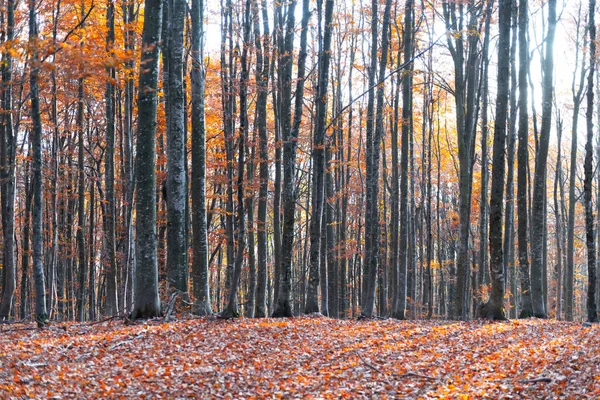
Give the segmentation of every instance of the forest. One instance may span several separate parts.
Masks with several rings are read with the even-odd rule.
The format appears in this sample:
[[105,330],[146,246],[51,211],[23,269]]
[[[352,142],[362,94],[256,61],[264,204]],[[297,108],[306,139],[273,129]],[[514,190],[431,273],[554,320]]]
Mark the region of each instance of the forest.
[[600,190],[600,118],[596,64],[595,3],[544,1],[335,1],[199,0],[139,1],[57,0],[38,3],[4,0],[1,10],[1,167],[2,251],[0,320],[34,319],[41,327],[49,321],[91,321],[118,315],[149,319],[181,310],[200,316],[218,313],[222,317],[286,317],[317,313],[331,317],[468,320],[481,317],[496,320],[533,317],[596,322],[597,310]]
[[600,308],[600,99],[595,0],[143,0],[0,0],[0,249],[0,397],[74,398],[127,396],[344,397],[474,398],[513,395],[523,398],[600,397],[598,313]]

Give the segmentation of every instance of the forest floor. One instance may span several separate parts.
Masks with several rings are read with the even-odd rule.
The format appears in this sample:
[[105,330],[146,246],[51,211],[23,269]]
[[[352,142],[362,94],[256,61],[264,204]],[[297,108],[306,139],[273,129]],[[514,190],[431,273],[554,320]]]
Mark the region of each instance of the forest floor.
[[482,321],[463,322],[374,320],[336,320],[323,317],[306,317],[291,319],[247,319],[181,318],[167,323],[160,319],[127,324],[119,319],[95,324],[57,323],[41,330],[26,324],[0,325],[0,398],[186,398],[190,397],[213,398],[229,397],[238,398],[341,398],[600,398],[600,326],[541,320],[525,320],[494,323]]

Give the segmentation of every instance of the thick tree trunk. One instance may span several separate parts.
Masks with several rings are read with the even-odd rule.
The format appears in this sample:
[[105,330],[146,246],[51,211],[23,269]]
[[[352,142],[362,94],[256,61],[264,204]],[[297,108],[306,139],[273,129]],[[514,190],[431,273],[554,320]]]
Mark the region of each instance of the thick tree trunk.
[[169,0],[169,20],[170,31],[168,37],[167,55],[168,69],[168,86],[166,106],[167,128],[167,172],[166,176],[167,202],[167,279],[171,289],[176,290],[186,296],[188,292],[188,275],[185,214],[187,190],[187,179],[185,165],[186,161],[185,112],[186,101],[183,84],[183,72],[184,32],[186,9],[186,0]]
[[141,47],[142,48],[141,61],[142,66],[139,78],[138,121],[136,179],[137,183],[136,200],[136,257],[137,263],[135,274],[133,318],[152,318],[160,315],[160,301],[158,293],[158,270],[156,228],[156,177],[155,173],[156,157],[156,122],[157,100],[158,64],[163,1],[158,0],[146,0],[144,24]]
[[506,141],[506,129],[509,89],[510,37],[512,5],[512,0],[500,0],[499,13],[498,70],[497,80],[498,84],[496,107],[496,116],[494,130],[493,159],[490,204],[490,232],[489,236],[490,252],[490,267],[492,288],[490,297],[487,303],[482,307],[481,316],[489,319],[500,320],[506,319],[503,306],[505,287],[504,255],[502,237],[502,215],[505,167],[504,149]]

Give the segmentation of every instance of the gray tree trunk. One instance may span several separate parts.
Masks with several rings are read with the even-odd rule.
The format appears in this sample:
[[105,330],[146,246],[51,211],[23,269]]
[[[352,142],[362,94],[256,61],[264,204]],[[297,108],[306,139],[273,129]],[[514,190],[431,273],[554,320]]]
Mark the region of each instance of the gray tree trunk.
[[[312,159],[312,172],[310,239],[310,260],[308,289],[305,309],[305,313],[319,312],[317,287],[319,286],[319,264],[321,244],[321,240],[327,240],[322,235],[323,206],[325,182],[325,144],[329,73],[329,68],[331,56],[331,47],[332,29],[331,22],[333,15],[334,0],[326,0],[323,38],[320,44],[317,91],[315,99],[316,107],[316,120],[313,140]],[[322,302],[328,301],[324,291],[321,291]],[[318,7],[320,12],[322,1],[318,1]]]
[[503,306],[505,287],[504,255],[502,237],[502,215],[505,169],[505,155],[506,131],[510,81],[509,77],[511,16],[512,12],[512,0],[500,0],[499,9],[498,73],[497,78],[498,85],[496,107],[496,116],[494,130],[493,159],[490,204],[490,231],[489,235],[490,253],[490,265],[492,289],[489,301],[482,307],[481,316],[489,319],[498,320],[506,319]]
[[[398,319],[405,319],[407,291],[408,237],[409,221],[408,198],[408,161],[410,125],[408,122],[412,111],[410,106],[411,100],[411,81],[410,77],[413,67],[411,63],[402,77],[402,116],[401,139],[400,182],[400,205],[399,215],[400,227],[399,260],[398,265],[396,298],[392,316]],[[413,43],[412,43],[414,24],[413,17],[414,1],[408,0],[405,5],[404,25],[405,29],[403,41],[404,53],[404,64],[411,58]]]
[[254,30],[256,53],[256,78],[258,92],[256,110],[256,123],[259,135],[259,177],[260,181],[256,228],[257,232],[257,253],[258,257],[256,295],[254,317],[261,318],[267,316],[266,303],[267,265],[267,223],[268,189],[269,178],[267,120],[267,108],[269,73],[270,64],[269,57],[269,26],[267,10],[264,0],[262,5],[263,31],[264,46],[261,42],[261,36],[258,12],[258,0],[255,0],[254,9]]
[[529,159],[528,136],[529,127],[528,112],[528,89],[527,78],[529,71],[529,53],[527,36],[528,26],[528,0],[520,0],[519,5],[519,110],[518,137],[519,137],[518,150],[517,195],[518,229],[518,251],[521,294],[520,318],[530,318],[533,314],[530,280],[528,238],[528,169]]
[[46,297],[45,278],[43,264],[43,204],[42,193],[43,189],[42,170],[42,129],[39,94],[39,65],[40,61],[37,47],[38,33],[36,9],[36,2],[29,2],[29,40],[32,47],[30,66],[30,91],[32,127],[31,132],[32,156],[33,188],[33,206],[32,213],[33,235],[33,267],[35,286],[35,317],[38,327],[42,327],[48,323],[48,317],[46,305]]
[[191,13],[192,49],[191,87],[192,93],[192,173],[191,177],[192,195],[193,253],[193,263],[192,268],[195,303],[193,312],[198,315],[208,315],[212,313],[212,308],[210,294],[208,260],[207,223],[206,198],[206,145],[205,112],[204,98],[206,73],[204,63],[204,0],[193,0]]
[[155,173],[156,157],[156,125],[159,46],[161,35],[162,9],[163,4],[162,0],[145,0],[145,14],[142,41],[141,67],[139,79],[137,152],[137,159],[136,178],[137,183],[136,200],[136,265],[134,285],[134,299],[133,318],[150,318],[159,316],[161,312],[158,291],[158,270],[156,224],[156,177]]
[[[470,274],[469,246],[472,186],[472,162],[473,158],[477,101],[479,53],[477,35],[470,35],[465,43],[464,36],[460,35],[448,35],[448,45],[454,63],[455,85],[454,89],[455,94],[458,146],[459,170],[459,216],[460,220],[456,266],[457,266],[455,295],[453,299],[453,317],[461,319],[467,319],[469,310],[468,301],[468,278]],[[465,15],[465,4],[443,2],[443,10],[447,29],[459,33],[465,28],[465,18],[469,18],[466,28],[470,31],[476,31],[478,15],[481,7],[474,4],[468,5],[468,15]]]
[[294,236],[295,214],[295,208],[297,196],[294,179],[296,170],[296,157],[297,141],[302,115],[305,73],[308,25],[310,15],[309,0],[303,0],[303,10],[301,28],[300,48],[298,62],[298,77],[297,81],[293,125],[290,130],[291,83],[293,38],[294,22],[293,12],[297,1],[293,0],[289,7],[285,39],[285,47],[290,53],[282,57],[281,64],[283,74],[281,82],[282,83],[281,118],[280,128],[283,135],[284,174],[283,181],[283,226],[281,248],[281,263],[278,268],[280,274],[279,287],[274,306],[273,317],[290,317],[292,314],[290,302],[291,298],[291,285],[292,253]]
[[166,105],[167,131],[167,171],[166,178],[167,200],[167,278],[170,288],[187,295],[188,289],[188,275],[185,212],[187,191],[187,176],[185,166],[186,161],[185,112],[186,101],[183,84],[183,70],[184,32],[186,9],[186,0],[169,0],[169,24],[170,28],[166,57],[168,64],[168,89]]
[[237,190],[237,247],[233,273],[228,295],[228,302],[225,308],[221,314],[221,318],[231,318],[239,316],[237,298],[246,246],[246,235],[244,181],[244,172],[246,145],[248,139],[247,96],[248,78],[249,74],[248,69],[248,48],[250,44],[250,33],[252,24],[250,18],[251,4],[251,0],[246,0],[244,8],[243,32],[243,45],[241,58],[240,97],[240,131],[238,143],[239,148],[238,153]]
[[543,277],[544,246],[545,226],[546,176],[550,129],[552,120],[553,74],[554,66],[553,47],[556,25],[556,0],[549,0],[548,5],[549,9],[548,16],[548,32],[546,40],[546,55],[543,61],[542,113],[542,119],[534,178],[531,223],[531,248],[532,252],[531,263],[531,284],[533,315],[539,318],[547,318],[547,313],[544,302]]
[[[2,204],[2,222],[4,242],[3,249],[3,264],[4,276],[2,296],[0,304],[0,320],[9,319],[12,311],[16,284],[15,248],[15,223],[14,219],[15,209],[15,168],[16,144],[13,131],[12,108],[12,57],[9,51],[3,53],[2,80],[2,107],[4,111],[2,119],[2,141],[0,145],[0,159],[2,184],[1,188]],[[11,42],[14,38],[14,0],[8,0],[6,6],[6,40]]]
[[575,191],[575,185],[577,170],[578,125],[580,108],[585,84],[585,79],[587,70],[584,51],[581,52],[582,55],[581,66],[579,70],[579,82],[576,89],[577,73],[580,61],[579,56],[580,52],[579,49],[587,46],[586,34],[580,32],[586,29],[581,29],[581,8],[575,23],[577,31],[575,46],[576,51],[575,58],[575,71],[572,82],[573,110],[571,132],[571,146],[569,180],[569,202],[567,224],[567,243],[565,271],[564,290],[563,296],[564,300],[564,316],[566,320],[573,321],[574,281],[574,242],[575,210],[577,199]]
[[[114,160],[115,148],[115,93],[114,82],[116,78],[115,67],[108,67],[107,72],[108,78],[105,91],[106,117],[107,124],[106,133],[105,178],[106,197],[105,216],[106,236],[105,241],[106,249],[105,251],[108,258],[106,280],[106,306],[105,311],[107,315],[111,316],[116,314],[119,310],[117,291],[117,271],[115,240],[115,219],[116,212],[114,186],[115,176]],[[108,32],[106,40],[107,51],[111,53],[115,38],[114,13],[114,0],[109,0],[107,10],[107,23]]]

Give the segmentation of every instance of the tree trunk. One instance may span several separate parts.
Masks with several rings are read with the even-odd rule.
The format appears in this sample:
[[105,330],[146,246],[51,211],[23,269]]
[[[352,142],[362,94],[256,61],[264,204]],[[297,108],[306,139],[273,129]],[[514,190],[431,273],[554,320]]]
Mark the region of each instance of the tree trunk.
[[[396,284],[397,284],[395,307],[393,311],[393,317],[397,319],[405,319],[407,291],[408,235],[409,214],[408,216],[408,159],[410,124],[408,123],[412,112],[411,107],[411,72],[413,68],[412,62],[408,67],[402,78],[402,112],[400,178],[400,231],[399,256],[399,267]],[[412,53],[414,24],[413,17],[414,1],[408,0],[405,5],[405,18],[404,23],[405,27],[403,48],[404,46],[404,64],[406,64],[411,57]]]
[[84,83],[83,78],[79,78],[78,83],[77,127],[78,133],[78,228],[77,232],[78,252],[79,258],[78,262],[79,266],[79,288],[77,302],[77,319],[82,323],[85,319],[86,280],[87,276],[87,261],[85,243],[85,171],[84,128],[83,124],[84,116]]
[[505,167],[504,149],[506,141],[506,130],[509,88],[510,38],[512,6],[512,0],[500,0],[499,9],[498,73],[497,78],[498,85],[496,107],[496,117],[494,129],[493,157],[490,204],[490,231],[489,235],[490,253],[490,267],[492,288],[490,297],[487,303],[482,307],[481,316],[487,318],[495,320],[506,320],[503,306],[505,287],[504,259],[502,237],[502,214]]
[[37,47],[38,33],[36,9],[36,4],[32,0],[29,4],[29,39],[31,47],[30,91],[32,127],[31,132],[32,155],[33,189],[33,207],[32,211],[33,233],[33,268],[35,284],[35,296],[36,300],[35,317],[38,327],[42,327],[48,323],[48,317],[46,305],[46,297],[45,278],[43,264],[43,218],[42,214],[43,206],[42,193],[43,189],[42,172],[42,126],[40,109],[39,88],[38,82],[40,63],[39,55]]
[[[13,131],[12,108],[12,56],[9,50],[3,54],[2,75],[2,105],[3,111],[2,124],[1,161],[0,159],[2,186],[1,184],[2,207],[2,222],[4,242],[3,249],[3,261],[4,279],[2,287],[2,298],[0,302],[0,320],[6,320],[10,318],[14,302],[14,294],[16,287],[15,242],[15,175],[16,143]],[[14,0],[8,0],[6,6],[7,17],[6,28],[6,40],[10,42],[14,39]]]
[[192,100],[192,210],[193,236],[193,282],[195,302],[194,313],[198,315],[208,315],[212,313],[212,308],[210,294],[208,261],[207,223],[206,204],[206,142],[204,97],[206,72],[204,65],[204,0],[193,0],[191,16],[192,44],[192,68],[191,72]]
[[527,36],[528,24],[528,0],[520,0],[519,6],[519,114],[518,135],[519,139],[518,150],[517,195],[518,227],[518,246],[521,292],[521,307],[520,318],[528,318],[533,316],[529,266],[528,235],[528,167],[529,162],[528,133],[529,129],[528,112],[528,93],[527,78],[529,71],[529,53]]
[[531,246],[532,250],[531,265],[531,280],[533,315],[539,318],[547,318],[547,312],[544,305],[543,276],[545,217],[546,170],[552,114],[553,80],[554,59],[553,54],[553,47],[556,25],[556,0],[549,0],[548,27],[548,32],[546,40],[546,56],[543,61],[542,114],[542,123],[539,141],[534,178],[531,224]]
[[141,48],[142,48],[141,61],[142,66],[139,78],[138,121],[136,179],[137,183],[136,200],[136,257],[137,263],[135,274],[133,318],[152,318],[160,315],[160,301],[158,293],[158,270],[156,228],[156,177],[155,173],[156,159],[156,126],[158,67],[159,51],[163,2],[159,0],[145,0],[145,14]]
[[[479,85],[477,75],[479,60],[478,35],[470,35],[466,44],[462,35],[454,35],[455,40],[451,39],[453,35],[448,35],[448,41],[449,49],[454,62],[456,117],[457,123],[459,170],[459,216],[460,220],[457,258],[456,291],[453,299],[454,303],[453,318],[466,319],[468,315],[468,278],[470,274],[469,248],[472,184],[472,165],[475,133],[477,89]],[[447,29],[456,32],[461,32],[464,28],[464,18],[469,18],[467,29],[471,31],[477,31],[477,22],[480,6],[470,5],[467,17],[464,10],[465,4],[443,2],[443,8]]]
[[593,203],[593,179],[594,175],[593,166],[593,141],[594,129],[593,125],[594,105],[594,84],[596,49],[595,0],[589,0],[589,7],[588,19],[589,29],[589,42],[590,66],[588,74],[587,91],[587,102],[586,119],[587,137],[585,149],[584,174],[584,195],[587,259],[588,279],[587,298],[586,305],[588,322],[597,322],[596,295],[596,255],[594,226]]
[[184,32],[186,9],[186,0],[169,0],[169,20],[170,31],[167,39],[168,86],[166,106],[167,128],[167,171],[166,178],[167,200],[167,279],[171,289],[179,292],[186,296],[188,292],[188,275],[185,214],[187,189],[187,178],[185,168],[186,159],[185,116],[186,101],[183,84],[183,70]]
[[[323,219],[323,211],[325,167],[325,146],[329,72],[329,68],[331,56],[331,45],[332,29],[331,22],[333,15],[333,0],[326,0],[325,10],[324,31],[322,41],[319,45],[318,88],[315,99],[316,107],[316,121],[314,133],[312,153],[312,172],[310,239],[310,274],[305,313],[319,312],[317,288],[319,284],[319,265],[321,242],[322,231],[321,223]],[[327,302],[326,292],[321,292],[322,301]],[[319,13],[321,13],[322,0],[317,2]],[[321,28],[319,19],[319,33]]]
[[303,0],[303,10],[301,28],[300,48],[298,62],[298,76],[296,89],[294,117],[293,125],[290,130],[292,56],[294,29],[295,19],[293,15],[297,0],[293,0],[289,7],[284,46],[286,53],[280,59],[282,75],[280,96],[281,96],[280,122],[279,126],[283,135],[283,152],[284,166],[283,189],[283,226],[281,246],[281,263],[278,267],[280,278],[272,317],[291,317],[292,313],[290,302],[291,298],[291,276],[295,218],[295,210],[297,195],[294,181],[296,169],[296,157],[297,141],[302,115],[306,57],[308,24],[310,16],[309,1]]
[[256,295],[254,316],[261,319],[267,315],[266,304],[267,262],[267,218],[269,171],[269,163],[267,125],[267,108],[269,73],[270,64],[269,57],[269,27],[267,9],[263,1],[262,10],[264,47],[261,41],[261,36],[258,12],[258,0],[255,0],[254,11],[254,29],[256,53],[256,78],[258,94],[256,109],[256,123],[259,135],[259,177],[260,181],[256,228],[257,232],[257,253],[258,257]]
[[245,253],[246,243],[246,234],[244,184],[244,172],[246,145],[248,138],[247,97],[248,75],[248,48],[250,44],[250,32],[252,23],[250,18],[251,4],[251,0],[246,0],[244,9],[243,36],[243,45],[241,58],[240,97],[240,126],[238,158],[237,185],[237,245],[235,261],[231,284],[229,290],[227,306],[221,314],[222,318],[231,318],[239,316],[239,312],[237,302],[238,291]]

